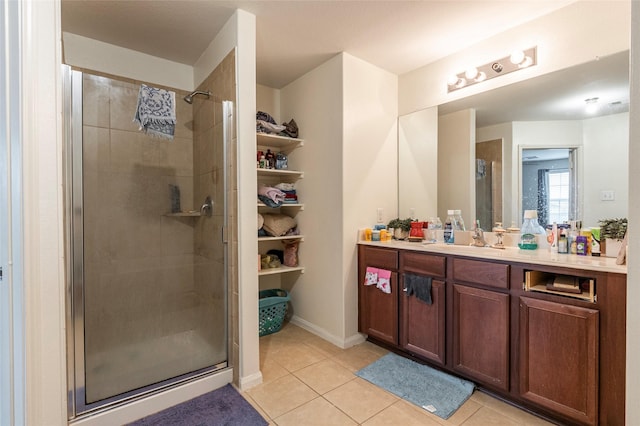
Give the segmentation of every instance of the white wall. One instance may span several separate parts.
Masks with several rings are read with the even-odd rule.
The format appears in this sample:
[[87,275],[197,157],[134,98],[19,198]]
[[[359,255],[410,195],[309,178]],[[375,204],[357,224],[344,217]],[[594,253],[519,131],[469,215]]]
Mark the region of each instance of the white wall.
[[190,91],[194,89],[193,72],[193,67],[106,43],[74,34],[65,32],[63,36],[64,50],[64,63],[69,65],[142,81],[152,82],[164,86]]
[[462,216],[466,225],[470,228],[475,218],[475,145],[476,141],[475,118],[475,110],[468,109],[446,115],[440,116],[438,124],[438,213],[443,223],[447,216],[447,210],[454,209],[462,209]]
[[438,111],[437,106],[399,117],[398,122],[398,162],[399,200],[398,217],[403,218],[409,218],[412,210],[416,213],[414,217],[422,221],[438,216]]
[[509,227],[514,219],[512,215],[512,206],[514,202],[514,197],[512,191],[512,156],[513,134],[512,123],[504,123],[477,129],[476,132],[476,142],[483,142],[498,139],[502,139],[503,143],[502,158],[503,194],[502,213],[503,223],[505,227]]
[[[602,56],[623,51],[629,48],[630,14],[630,1],[578,1],[547,15],[497,35],[434,63],[402,75],[399,79],[399,114],[403,115],[427,107],[437,105],[526,79],[586,62],[598,56]],[[448,76],[466,69],[471,65],[476,66],[507,56],[514,50],[527,48],[534,46],[538,46],[538,65],[447,94],[447,82]]]
[[[640,251],[640,191],[634,190],[629,192],[629,240],[627,294],[627,325],[626,360],[626,425],[640,424],[640,405],[636,402],[640,400],[640,354],[640,334],[637,329],[640,324],[640,309],[637,308],[640,303],[640,262],[638,262]],[[631,25],[632,30],[631,45],[631,73],[630,77],[631,87],[629,123],[630,122],[629,164],[634,164],[640,161],[640,3],[634,0],[632,8]],[[640,167],[630,167],[628,180],[630,188],[640,182]]]
[[274,118],[277,123],[285,121],[280,119],[280,111],[281,107],[280,96],[280,90],[271,88],[263,85],[257,85],[256,92],[256,110],[268,113]]
[[[583,223],[588,226],[598,226],[598,221],[605,218],[627,217],[629,206],[629,185],[628,181],[629,173],[629,113],[624,113],[595,118],[583,121],[584,169],[582,184],[584,198]],[[613,190],[615,194],[615,201],[601,201],[600,196],[602,190]]]
[[341,245],[342,225],[342,189],[343,99],[342,74],[343,58],[338,55],[281,89],[281,110],[279,114],[283,121],[295,120],[299,128],[299,136],[305,140],[305,146],[291,153],[291,160],[305,173],[304,178],[296,184],[301,202],[305,204],[305,210],[297,215],[298,226],[306,238],[300,245],[300,261],[305,267],[305,273],[300,276],[291,289],[292,302],[295,320],[325,338],[337,344],[343,340],[342,326],[343,322],[342,307],[344,303],[341,275],[342,268]]
[[348,339],[357,336],[357,248],[357,229],[373,225],[376,221],[376,208],[383,208],[383,220],[386,224],[391,219],[397,217],[397,110],[398,89],[397,76],[383,70],[350,55],[344,54],[344,102],[343,185],[342,191],[343,209],[342,217],[343,229],[343,253],[342,290],[345,295],[345,302],[342,308],[345,321],[343,335]]

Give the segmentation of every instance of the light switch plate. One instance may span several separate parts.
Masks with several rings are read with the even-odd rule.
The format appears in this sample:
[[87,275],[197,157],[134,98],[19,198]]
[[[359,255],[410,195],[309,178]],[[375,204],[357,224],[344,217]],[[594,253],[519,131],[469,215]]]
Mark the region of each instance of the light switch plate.
[[615,191],[611,190],[602,190],[601,193],[600,200],[603,201],[614,201],[615,199]]

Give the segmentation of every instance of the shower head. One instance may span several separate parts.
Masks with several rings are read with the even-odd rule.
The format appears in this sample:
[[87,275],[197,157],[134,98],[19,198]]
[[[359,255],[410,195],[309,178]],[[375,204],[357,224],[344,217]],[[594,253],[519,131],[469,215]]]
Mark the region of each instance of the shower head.
[[207,97],[208,99],[211,95],[211,91],[197,91],[197,90],[187,95],[183,98],[186,103],[192,104],[193,102],[193,97],[197,95],[203,95]]

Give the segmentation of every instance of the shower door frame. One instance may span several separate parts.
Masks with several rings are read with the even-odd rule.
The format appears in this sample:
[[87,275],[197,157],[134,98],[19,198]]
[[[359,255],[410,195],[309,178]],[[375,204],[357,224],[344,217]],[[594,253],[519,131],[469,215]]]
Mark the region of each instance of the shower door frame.
[[221,239],[223,247],[224,261],[224,327],[226,350],[226,360],[213,365],[91,403],[86,404],[85,375],[84,309],[83,210],[83,145],[83,72],[74,70],[69,65],[62,65],[63,91],[63,128],[65,144],[64,163],[65,228],[67,260],[66,320],[67,325],[67,408],[69,420],[113,408],[171,388],[230,368],[229,355],[230,351],[229,338],[229,315],[228,242],[227,238],[228,220],[228,147],[233,124],[233,101],[222,101],[224,117],[223,124],[223,188],[223,223]]

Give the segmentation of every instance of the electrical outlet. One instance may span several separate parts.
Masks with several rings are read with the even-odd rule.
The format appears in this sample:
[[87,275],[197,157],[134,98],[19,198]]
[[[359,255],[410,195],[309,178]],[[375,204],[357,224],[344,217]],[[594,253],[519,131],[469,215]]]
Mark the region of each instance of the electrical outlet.
[[415,219],[415,208],[410,208],[410,211],[409,216],[411,219]]
[[601,193],[600,200],[603,201],[614,201],[615,199],[615,192],[612,190],[602,190]]
[[383,223],[383,208],[377,208],[377,222],[379,223]]

